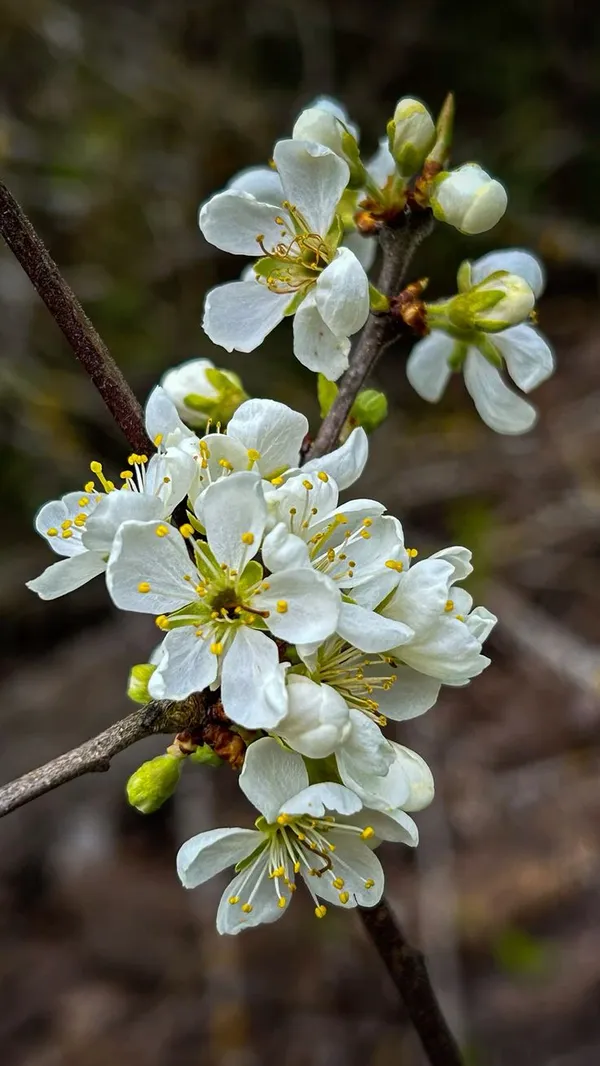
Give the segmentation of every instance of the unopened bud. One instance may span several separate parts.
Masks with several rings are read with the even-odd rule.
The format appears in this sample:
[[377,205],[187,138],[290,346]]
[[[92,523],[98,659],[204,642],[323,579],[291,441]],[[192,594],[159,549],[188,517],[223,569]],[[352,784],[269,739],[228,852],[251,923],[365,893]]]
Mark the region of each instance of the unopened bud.
[[160,381],[163,389],[175,405],[181,418],[190,426],[203,427],[209,421],[227,423],[240,405],[248,398],[239,377],[233,372],[215,368],[210,360],[200,358],[189,361],[168,371]]
[[386,419],[388,412],[388,405],[387,398],[384,393],[373,389],[367,389],[360,391],[350,411],[350,419],[353,424],[362,426],[367,433],[372,433]]
[[478,285],[448,301],[446,309],[447,318],[450,324],[461,330],[476,330],[486,332],[499,332],[511,326],[517,325],[525,321],[533,310],[535,303],[535,296],[530,286],[523,278],[505,271],[497,271]]
[[393,118],[388,125],[389,148],[396,162],[398,170],[402,177],[409,178],[420,170],[428,153],[434,144],[436,134],[435,125],[429,111],[420,101],[410,98],[403,98],[397,103]]
[[477,234],[489,230],[498,222],[505,212],[507,205],[507,194],[501,183],[488,175],[478,164],[470,163],[450,172],[444,171],[433,180],[429,193],[429,203],[436,218],[449,224],[466,234]]
[[189,758],[192,762],[204,765],[217,766],[221,765],[223,761],[213,750],[207,743],[203,745],[199,746],[190,754]]
[[174,793],[178,783],[181,771],[182,757],[171,754],[164,754],[142,764],[131,776],[127,782],[126,793],[129,804],[142,813],[147,814],[152,813],[160,808]]
[[148,703],[151,697],[148,691],[148,685],[151,677],[156,669],[156,665],[149,663],[134,665],[130,672],[127,687],[127,695],[134,702],[142,704]]
[[328,148],[345,161],[350,169],[350,186],[357,187],[364,182],[365,170],[360,158],[360,152],[354,128],[342,120],[334,111],[317,106],[305,109],[299,116],[293,128],[292,134],[293,140],[302,140],[315,142]]

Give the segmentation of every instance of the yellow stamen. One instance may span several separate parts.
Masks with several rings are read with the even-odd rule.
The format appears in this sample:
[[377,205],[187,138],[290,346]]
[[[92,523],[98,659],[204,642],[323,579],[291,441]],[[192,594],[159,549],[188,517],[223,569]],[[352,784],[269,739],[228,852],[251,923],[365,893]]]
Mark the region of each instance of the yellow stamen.
[[375,881],[371,879],[367,879],[365,882],[365,888],[368,889],[374,887]]
[[304,479],[302,483],[305,488],[307,491],[312,490],[314,486],[313,485],[308,479]]
[[448,600],[447,600],[444,608],[445,612],[450,612],[454,610],[454,602],[450,599]]
[[234,905],[238,903],[239,901],[239,896],[230,896],[228,900],[229,904]]
[[143,581],[138,584],[138,592],[144,594],[150,592],[151,588],[150,582]]
[[374,836],[374,830],[372,826],[368,826],[363,829],[360,835],[361,835],[361,839],[366,840]]
[[385,566],[390,569],[400,573],[403,571],[403,563],[392,559],[388,559],[390,560],[385,561]]
[[322,481],[323,483],[327,483],[329,481],[329,477],[327,473],[323,471],[321,471],[317,473],[317,475],[318,479]]
[[164,438],[162,433],[160,433],[155,436],[154,441],[155,446],[158,447],[162,444]]
[[233,471],[233,466],[226,458],[221,458],[219,461],[219,465],[224,469],[229,471]]
[[159,524],[156,528],[155,532],[158,537],[162,538],[169,534],[169,527],[163,524]]
[[341,889],[343,888],[345,883],[343,878],[339,877],[335,878],[332,883],[336,889]]
[[255,538],[253,532],[244,532],[241,536],[241,540],[244,544],[249,545],[253,545]]
[[184,523],[179,527],[179,531],[184,538],[192,537],[194,533],[194,527],[189,523]]
[[245,913],[250,913],[253,909],[251,904],[249,903],[246,903],[242,904],[241,910]]
[[164,629],[168,628],[168,617],[163,614],[155,617],[155,622],[156,626],[160,629]]
[[272,484],[277,487],[281,486],[284,482],[284,478],[280,476],[275,477],[271,479],[271,484]]
[[418,550],[414,548],[410,548],[412,549],[407,549],[407,554],[408,554],[410,558],[414,558],[418,556]]
[[321,904],[315,908],[315,916],[320,919],[324,917],[327,913],[327,909],[325,905]]
[[348,901],[350,897],[349,896],[349,892],[346,891],[339,893],[339,899],[342,904],[346,904]]
[[[94,492],[95,488],[95,483],[92,481],[88,481],[84,486],[84,490],[86,493],[90,493]],[[79,504],[82,505],[83,507],[83,504]]]
[[277,601],[276,608],[277,613],[282,614],[287,613],[288,609],[288,604],[286,600],[281,599]]
[[278,899],[278,907],[282,909],[286,906],[286,900],[283,896],[279,896]]
[[54,527],[51,527],[46,530],[48,536],[55,536],[58,534],[58,530]]
[[362,525],[366,527],[370,527],[373,523],[372,519],[368,517],[367,517],[362,520]]
[[220,642],[212,642],[210,646],[210,652],[216,655],[220,655],[223,650],[223,644]]
[[247,456],[251,462],[257,462],[261,457],[261,453],[255,449],[251,448],[247,450]]

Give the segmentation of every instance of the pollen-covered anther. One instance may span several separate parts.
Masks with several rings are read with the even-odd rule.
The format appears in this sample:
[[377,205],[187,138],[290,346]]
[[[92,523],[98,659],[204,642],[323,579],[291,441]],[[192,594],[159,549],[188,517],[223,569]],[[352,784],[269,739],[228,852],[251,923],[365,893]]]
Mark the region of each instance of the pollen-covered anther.
[[46,532],[48,536],[57,536],[58,534],[58,530],[54,527],[49,527]]
[[155,622],[156,626],[160,629],[168,629],[168,617],[163,614],[155,617]]
[[373,879],[368,879],[364,881],[364,886],[366,889],[370,889],[374,887],[375,883]]
[[416,558],[419,554],[417,549],[413,548],[409,548],[411,549],[407,549],[407,554],[408,554],[410,558]]
[[283,877],[285,871],[283,866],[279,866],[272,870],[269,874],[269,878],[273,879],[274,878],[278,878]]
[[[95,483],[92,481],[88,481],[84,486],[84,491],[87,493],[91,493],[95,491]],[[81,507],[82,506],[84,505],[80,503]]]
[[317,473],[317,475],[318,479],[322,481],[323,483],[327,483],[329,480],[329,476],[325,471],[321,471]]
[[205,586],[201,584],[195,585],[195,592],[199,597],[203,597],[207,595],[207,590]]
[[285,897],[279,895],[278,900],[278,907],[282,909],[286,906],[286,901]]
[[261,457],[261,453],[257,450],[253,448],[248,448],[247,453],[248,459],[252,462],[257,462]]
[[282,614],[287,613],[288,609],[288,602],[283,599],[279,599],[276,604],[276,609],[277,613]]
[[150,583],[146,581],[143,581],[138,584],[138,592],[144,594],[151,592],[151,587]]
[[232,905],[239,903],[239,896],[232,896],[228,898],[228,903]]
[[155,534],[160,538],[167,536],[169,532],[169,527],[164,524],[159,524],[155,530]]
[[[290,816],[284,812],[283,812],[278,815],[277,820],[278,825],[285,825],[289,824],[290,820]],[[299,839],[302,839],[302,835],[298,833]]]
[[360,835],[361,839],[365,840],[369,839],[374,836],[374,830],[372,826],[366,826],[362,831]]
[[80,513],[75,516],[74,523],[75,525],[80,528],[84,526],[87,520],[88,516],[84,513]]
[[446,601],[444,609],[448,613],[454,610],[454,602],[450,599]]
[[119,476],[122,480],[126,481],[130,481],[133,477],[133,472],[129,470],[122,470]]
[[385,561],[384,566],[399,573],[403,571],[404,567],[403,562],[392,559],[390,559]]
[[344,891],[339,893],[339,899],[342,904],[346,904],[349,900],[350,897],[348,891]]
[[219,641],[210,643],[210,652],[215,655],[220,655],[223,650],[223,644]]
[[248,531],[241,534],[241,542],[247,545],[252,545],[255,539],[254,534]]
[[372,518],[368,517],[366,517],[362,520],[362,524],[364,527],[368,527],[372,526],[373,522]]
[[271,479],[270,478],[270,483],[275,486],[278,487],[284,484],[284,478],[280,476],[277,476]]
[[85,496],[84,496],[79,499],[78,503],[79,507],[84,507],[88,505],[89,503],[89,497]]
[[219,459],[219,464],[222,468],[231,472],[234,468],[230,461],[224,458]]
[[345,884],[344,879],[340,877],[336,877],[332,882],[333,887],[337,889],[343,889]]
[[241,909],[244,913],[250,913],[253,909],[252,905],[248,902],[242,904]]
[[159,433],[155,436],[153,444],[158,448],[162,443],[164,438],[162,433]]
[[309,479],[304,479],[302,483],[304,488],[308,491],[312,490],[314,488],[313,483],[308,480]]
[[189,523],[184,523],[179,527],[179,531],[184,538],[188,538],[194,535],[194,527]]
[[327,907],[322,904],[316,907],[314,912],[316,917],[320,919],[324,917],[327,913]]

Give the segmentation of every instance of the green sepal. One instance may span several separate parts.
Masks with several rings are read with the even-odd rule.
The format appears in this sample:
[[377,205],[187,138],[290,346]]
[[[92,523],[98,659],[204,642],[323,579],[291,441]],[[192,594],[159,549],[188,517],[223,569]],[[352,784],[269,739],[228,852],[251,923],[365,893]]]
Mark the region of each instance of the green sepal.
[[326,416],[338,394],[338,387],[335,382],[331,382],[320,372],[317,379],[317,392],[321,418]]
[[234,869],[236,873],[241,872],[249,867],[264,851],[268,845],[268,841],[264,841],[259,844],[252,853],[245,858],[241,860],[235,865]]
[[377,289],[371,282],[369,285],[369,302],[371,311],[383,313],[389,312],[390,306],[390,302],[388,297]]
[[468,344],[462,341],[457,341],[454,346],[452,352],[448,358],[448,365],[452,371],[457,372],[462,368],[468,352]]
[[210,747],[208,744],[204,744],[191,753],[188,757],[191,762],[202,765],[207,765],[215,767],[221,765],[223,761]]
[[492,365],[501,371],[504,366],[504,361],[499,351],[490,338],[483,333],[477,333],[476,346],[480,352],[486,359]]
[[303,301],[306,295],[306,289],[302,288],[296,292],[284,313],[284,317],[289,317],[294,315]]
[[472,266],[470,260],[464,260],[460,265],[457,275],[457,286],[459,293],[464,294],[470,290],[472,286]]
[[257,560],[253,559],[248,562],[238,580],[238,586],[240,590],[245,590],[251,588],[257,584],[262,580],[264,572],[263,568]]

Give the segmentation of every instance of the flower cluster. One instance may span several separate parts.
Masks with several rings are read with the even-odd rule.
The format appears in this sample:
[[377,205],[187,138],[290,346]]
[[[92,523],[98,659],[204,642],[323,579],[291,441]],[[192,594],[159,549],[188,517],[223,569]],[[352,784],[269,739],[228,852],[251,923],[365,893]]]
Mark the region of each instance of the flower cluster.
[[[256,831],[219,829],[184,844],[177,863],[184,885],[195,886],[229,863],[239,870],[219,910],[218,929],[229,932],[280,916],[294,889],[296,872],[308,883],[319,917],[330,902],[346,906],[375,904],[382,893],[383,875],[371,847],[383,838],[416,845],[417,829],[408,812],[422,809],[434,795],[430,771],[417,754],[385,737],[386,721],[412,718],[434,705],[442,684],[463,685],[488,665],[481,647],[496,619],[483,608],[476,608],[459,584],[471,571],[468,549],[453,546],[421,561],[405,546],[401,524],[376,500],[359,498],[341,504],[338,492],[356,482],[366,462],[368,446],[364,429],[355,429],[341,447],[324,458],[298,465],[308,426],[305,416],[275,401],[254,399],[241,404],[227,426],[199,436],[184,424],[161,386],[150,395],[145,418],[158,450],[152,458],[132,456],[118,486],[93,462],[94,482],[40,509],[36,528],[64,558],[29,584],[44,599],[62,595],[103,571],[112,601],[121,609],[152,614],[163,637],[147,669],[147,694],[154,698],[183,699],[195,691],[218,688],[226,719],[250,742],[239,784],[260,812]],[[177,785],[179,767],[154,760],[169,776],[169,792]],[[184,502],[186,521],[178,525],[172,514]],[[156,800],[141,798],[142,809],[153,809]]]

